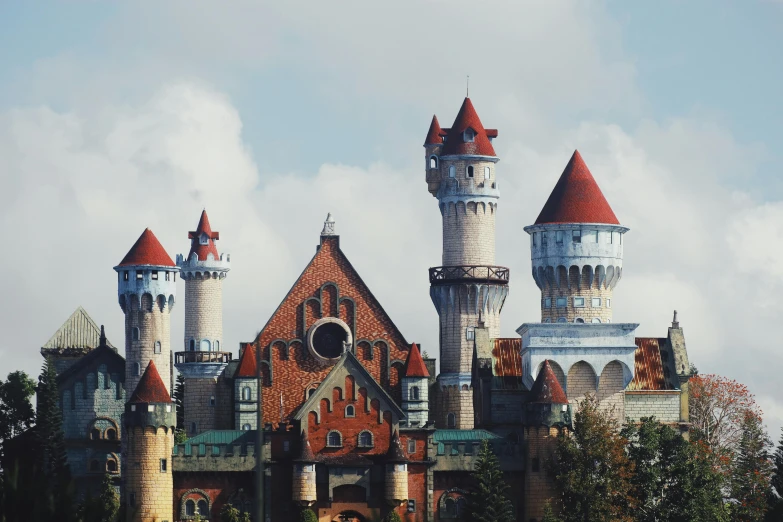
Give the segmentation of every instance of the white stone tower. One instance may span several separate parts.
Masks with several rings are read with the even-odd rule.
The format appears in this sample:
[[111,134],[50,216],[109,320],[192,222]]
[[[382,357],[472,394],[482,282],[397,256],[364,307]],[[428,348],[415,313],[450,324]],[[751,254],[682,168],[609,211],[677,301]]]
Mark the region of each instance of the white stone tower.
[[216,429],[228,429],[230,422],[229,398],[230,388],[225,390],[217,383],[231,357],[231,352],[221,351],[223,342],[222,299],[222,282],[229,270],[230,259],[227,254],[219,254],[215,242],[219,237],[219,232],[212,232],[207,213],[203,210],[196,230],[188,233],[191,244],[189,256],[177,255],[177,264],[185,281],[185,324],[184,351],[175,353],[177,371],[185,377],[184,420],[185,428],[190,436],[201,432]]
[[542,292],[541,309],[541,321],[545,323],[554,322],[602,323],[612,322],[612,293],[622,274],[623,236],[629,229],[620,224],[578,151],[575,151],[534,224],[523,229],[530,234],[530,241],[533,278]]
[[114,267],[118,274],[118,295],[119,303],[125,315],[125,345],[126,369],[125,390],[135,390],[140,379],[150,361],[154,361],[158,371],[162,376],[167,392],[171,393],[172,372],[170,342],[170,313],[175,303],[177,267],[150,229],[145,230],[118,266]]
[[430,376],[417,345],[412,343],[405,365],[404,374],[401,381],[402,389],[402,408],[407,417],[407,421],[401,421],[409,427],[423,427],[428,423],[429,407],[428,381]]
[[498,337],[500,312],[508,291],[509,270],[495,265],[495,218],[499,196],[496,167],[498,160],[491,142],[498,135],[497,130],[484,128],[469,98],[465,99],[451,129],[441,129],[434,116],[424,145],[426,153],[426,178],[428,189],[438,200],[442,217],[443,235],[442,266],[430,269],[431,297],[440,317],[440,376],[435,419],[437,428],[471,429],[475,425],[472,384],[472,368],[475,328],[483,326],[488,329],[490,337]]

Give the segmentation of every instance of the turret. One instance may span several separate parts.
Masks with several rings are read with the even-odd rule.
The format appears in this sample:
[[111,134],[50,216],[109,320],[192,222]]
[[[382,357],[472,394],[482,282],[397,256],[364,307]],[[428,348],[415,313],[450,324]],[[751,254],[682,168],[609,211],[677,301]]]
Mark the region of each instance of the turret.
[[128,253],[114,269],[118,274],[118,299],[125,316],[126,377],[125,386],[127,390],[134,390],[149,361],[154,361],[159,371],[164,376],[163,381],[166,389],[170,394],[172,376],[170,344],[170,314],[175,302],[177,273],[179,269],[172,260],[150,229],[145,229]]
[[297,503],[303,506],[310,506],[317,500],[315,462],[316,464],[316,459],[312,450],[305,429],[301,433],[300,453],[298,458],[294,459],[294,468],[292,476],[292,500]]
[[541,305],[541,322],[607,323],[612,321],[612,293],[622,274],[623,236],[629,229],[620,224],[578,151],[575,151],[534,224],[523,229],[530,234],[530,241],[533,277],[542,294]]
[[407,465],[408,461],[403,451],[397,431],[394,431],[386,457],[385,478],[385,499],[387,503],[394,506],[398,506],[408,499],[408,476]]
[[230,402],[230,390],[219,386],[219,377],[231,359],[231,352],[221,351],[223,342],[222,299],[222,282],[229,270],[230,258],[225,254],[219,254],[215,242],[219,237],[219,233],[212,230],[205,209],[201,214],[196,230],[188,233],[191,244],[188,256],[177,255],[177,264],[185,281],[185,328],[184,351],[175,353],[175,362],[178,372],[184,376],[186,393],[184,398],[185,426],[191,436],[201,432],[216,429],[228,429],[230,425],[230,410],[226,407]]
[[430,376],[417,345],[412,343],[405,365],[404,372],[401,382],[402,386],[402,408],[407,417],[407,426],[412,427],[422,427],[427,424],[429,411],[428,380]]
[[234,430],[257,430],[258,396],[258,366],[256,355],[255,345],[251,343],[245,343],[240,349],[240,360],[234,375]]
[[127,522],[150,522],[164,520],[173,520],[173,474],[171,460],[176,424],[176,409],[153,360],[149,362],[144,373],[126,405],[123,417],[124,432],[127,439],[124,475],[124,497],[127,503]]
[[473,406],[472,367],[475,328],[482,325],[489,330],[490,337],[499,337],[499,315],[508,291],[509,270],[495,265],[495,218],[499,193],[495,167],[498,160],[491,141],[498,135],[497,130],[484,128],[469,98],[466,98],[451,128],[441,129],[434,117],[425,143],[428,190],[437,198],[442,217],[443,235],[442,266],[430,268],[431,297],[439,315],[440,325],[440,375],[438,379],[436,426],[440,428],[472,429],[475,423]]

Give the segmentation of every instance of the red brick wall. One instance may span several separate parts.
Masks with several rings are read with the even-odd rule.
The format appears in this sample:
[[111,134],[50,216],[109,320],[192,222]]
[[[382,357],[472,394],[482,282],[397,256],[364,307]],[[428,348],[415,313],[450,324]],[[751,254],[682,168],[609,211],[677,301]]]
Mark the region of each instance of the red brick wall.
[[[211,519],[218,520],[220,512],[232,495],[242,488],[247,496],[251,499],[253,491],[253,472],[235,472],[233,473],[174,473],[174,520],[180,520],[180,505],[182,497],[187,491],[196,488],[202,490],[210,497],[212,504]],[[195,500],[203,497],[199,495],[188,495]]]
[[[352,332],[354,339],[384,340],[389,348],[389,354],[380,342],[375,344],[371,360],[369,347],[363,343],[357,346],[356,356],[379,383],[400,403],[399,382],[395,370],[387,367],[387,354],[390,361],[406,359],[409,345],[338,247],[338,238],[323,238],[321,247],[273,316],[253,343],[261,350],[261,360],[268,360],[271,348],[273,381],[270,386],[266,366],[262,367],[265,421],[275,423],[280,420],[280,397],[282,393],[284,415],[287,419],[306,399],[304,390],[308,384],[322,381],[333,367],[321,365],[311,357],[305,344],[307,328],[323,316],[333,316],[339,308],[339,317],[352,328],[354,314],[356,318],[356,331]],[[327,286],[322,295],[320,289],[325,282],[337,282],[341,297],[351,297],[355,302],[355,311],[347,300],[337,306],[335,287]],[[287,358],[281,342],[270,348],[269,344],[275,339],[302,340],[292,344]],[[311,302],[304,306],[305,299],[322,296],[323,314],[319,313],[317,303]],[[305,322],[301,323],[303,307],[307,312]]]

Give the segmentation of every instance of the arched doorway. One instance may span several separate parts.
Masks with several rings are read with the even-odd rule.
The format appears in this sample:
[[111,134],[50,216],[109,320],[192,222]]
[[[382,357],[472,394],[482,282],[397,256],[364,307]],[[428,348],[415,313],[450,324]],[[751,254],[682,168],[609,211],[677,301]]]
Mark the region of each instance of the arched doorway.
[[350,510],[346,510],[341,512],[332,519],[332,522],[367,522],[366,518],[358,512]]

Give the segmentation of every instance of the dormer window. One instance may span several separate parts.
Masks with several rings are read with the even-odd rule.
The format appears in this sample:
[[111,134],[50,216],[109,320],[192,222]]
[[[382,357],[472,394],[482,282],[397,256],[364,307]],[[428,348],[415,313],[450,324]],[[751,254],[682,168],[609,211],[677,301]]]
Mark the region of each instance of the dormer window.
[[209,241],[207,234],[201,234],[200,239],[200,244],[203,245],[207,245]]
[[474,130],[470,128],[469,128],[464,131],[463,135],[465,143],[466,142],[474,142],[475,138],[475,134],[476,134]]

